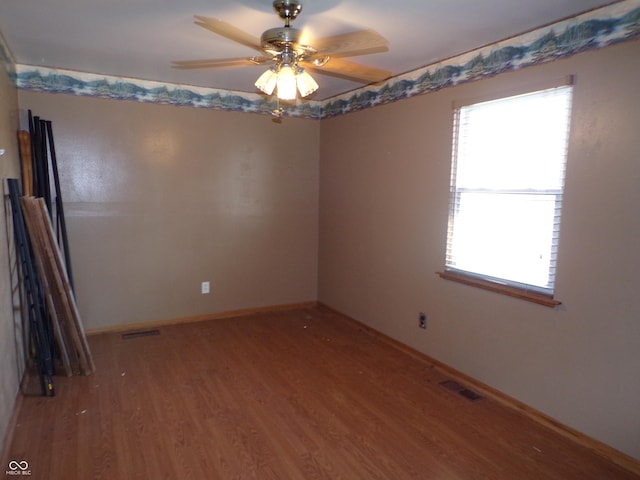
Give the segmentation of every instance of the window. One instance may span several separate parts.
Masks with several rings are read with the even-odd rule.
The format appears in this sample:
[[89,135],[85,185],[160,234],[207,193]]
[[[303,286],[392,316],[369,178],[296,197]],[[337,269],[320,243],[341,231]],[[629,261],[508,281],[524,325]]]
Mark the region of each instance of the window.
[[483,285],[493,285],[500,292],[505,285],[507,292],[530,292],[535,296],[553,297],[570,115],[572,86],[562,86],[485,102],[456,107],[455,117],[450,197],[450,209],[444,277],[452,279],[459,274]]

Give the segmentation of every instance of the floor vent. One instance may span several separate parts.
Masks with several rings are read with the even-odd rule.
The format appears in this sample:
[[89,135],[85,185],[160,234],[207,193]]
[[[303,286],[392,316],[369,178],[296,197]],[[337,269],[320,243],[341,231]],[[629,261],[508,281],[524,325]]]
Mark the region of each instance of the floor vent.
[[447,380],[439,383],[441,386],[466,398],[471,401],[475,402],[483,399],[484,397],[473,391],[467,388],[455,381],[451,380]]
[[156,329],[151,329],[153,330],[148,330],[131,332],[122,334],[122,339],[126,340],[135,338],[151,336],[159,335],[160,331]]

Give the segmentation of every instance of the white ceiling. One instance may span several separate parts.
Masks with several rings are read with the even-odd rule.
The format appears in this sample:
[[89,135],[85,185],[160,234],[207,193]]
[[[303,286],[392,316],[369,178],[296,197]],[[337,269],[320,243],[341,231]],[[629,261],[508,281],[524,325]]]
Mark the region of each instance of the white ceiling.
[[[199,70],[178,70],[171,67],[171,61],[207,58],[250,57],[256,52],[193,24],[193,14],[221,19],[257,37],[268,28],[282,26],[282,22],[272,8],[271,0],[0,0],[0,29],[17,63],[166,82],[255,93],[254,80],[265,70],[264,66],[231,67]],[[389,52],[350,58],[348,60],[388,70],[397,75],[511,36],[614,2],[607,0],[303,0],[303,10],[293,26],[309,32],[311,39],[372,28],[389,41]],[[324,75],[313,75],[321,86],[314,98],[320,100],[358,88],[361,84]]]

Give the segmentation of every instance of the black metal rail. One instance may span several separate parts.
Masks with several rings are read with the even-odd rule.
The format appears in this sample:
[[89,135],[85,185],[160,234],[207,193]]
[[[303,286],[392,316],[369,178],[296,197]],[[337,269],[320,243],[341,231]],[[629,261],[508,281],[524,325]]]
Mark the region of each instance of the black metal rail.
[[55,396],[55,391],[53,381],[54,370],[53,357],[54,341],[49,328],[47,328],[48,318],[43,289],[34,266],[27,232],[20,204],[20,188],[18,179],[7,179],[12,213],[15,244],[19,259],[29,322],[29,337],[36,363],[40,381],[41,392],[43,396]]

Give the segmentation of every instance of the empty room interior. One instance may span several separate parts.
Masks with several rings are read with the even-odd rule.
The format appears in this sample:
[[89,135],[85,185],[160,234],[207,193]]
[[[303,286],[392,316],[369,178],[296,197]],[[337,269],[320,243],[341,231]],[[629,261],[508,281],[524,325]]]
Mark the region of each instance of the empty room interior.
[[[0,254],[0,424],[3,471],[38,479],[149,478],[255,479],[638,479],[640,470],[640,1],[494,2],[481,8],[473,2],[294,1],[250,0],[171,3],[163,0],[106,3],[28,1],[0,4],[0,169],[5,203]],[[56,250],[69,261],[63,285],[73,276],[71,297],[94,368],[70,375],[57,329],[49,349],[55,392],[41,392],[42,366],[24,269],[28,255],[20,250],[7,179],[18,179],[26,200],[30,188],[18,132],[30,131],[32,150],[36,116],[52,129],[45,150],[55,144],[56,170],[49,170],[55,213],[50,226],[59,233],[62,202],[69,244]],[[490,120],[482,112],[503,107],[515,113]],[[284,94],[287,71],[296,75],[291,98]],[[296,35],[312,31],[308,45]],[[62,321],[49,312],[43,322]],[[56,308],[46,292],[41,301]]]

